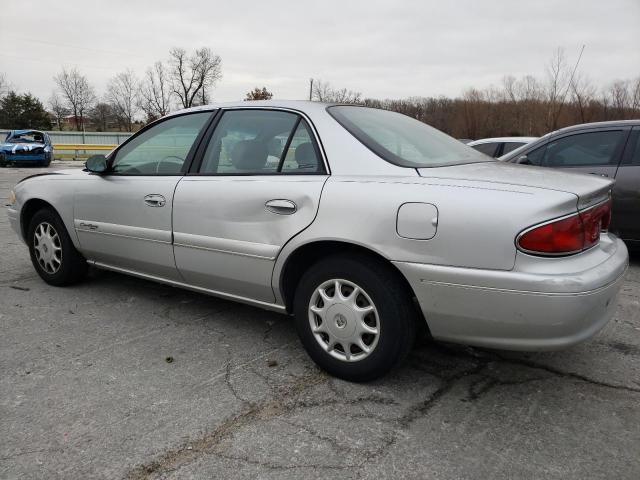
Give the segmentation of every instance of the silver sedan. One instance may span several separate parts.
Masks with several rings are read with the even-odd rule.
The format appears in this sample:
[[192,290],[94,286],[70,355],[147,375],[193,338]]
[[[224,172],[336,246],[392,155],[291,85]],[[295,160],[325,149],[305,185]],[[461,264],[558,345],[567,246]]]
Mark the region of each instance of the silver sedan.
[[609,232],[611,181],[607,179],[497,162],[430,127],[401,114],[363,107],[303,102],[268,101],[221,104],[180,111],[147,126],[107,156],[90,157],[84,170],[55,172],[26,178],[16,186],[8,210],[11,226],[27,244],[35,270],[50,285],[61,286],[80,281],[90,265],[294,315],[296,328],[304,347],[315,362],[334,375],[359,382],[378,377],[399,363],[410,350],[418,326],[426,324],[434,339],[505,349],[558,349],[590,338],[611,318],[629,257],[623,243]]

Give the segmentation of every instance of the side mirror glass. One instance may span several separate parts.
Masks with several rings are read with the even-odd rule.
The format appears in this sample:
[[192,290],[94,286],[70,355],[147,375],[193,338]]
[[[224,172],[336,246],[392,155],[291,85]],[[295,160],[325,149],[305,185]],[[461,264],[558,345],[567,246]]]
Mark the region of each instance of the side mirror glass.
[[516,163],[521,164],[528,165],[532,164],[531,163],[528,158],[527,155],[522,155],[517,159]]
[[88,158],[85,164],[86,169],[91,172],[100,174],[107,172],[107,158],[103,155],[95,155]]

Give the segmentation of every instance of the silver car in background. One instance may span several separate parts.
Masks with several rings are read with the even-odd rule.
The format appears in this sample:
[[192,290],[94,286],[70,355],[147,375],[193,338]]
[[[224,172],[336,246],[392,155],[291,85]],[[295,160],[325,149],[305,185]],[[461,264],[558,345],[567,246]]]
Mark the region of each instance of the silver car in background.
[[177,112],[147,126],[106,157],[91,157],[85,170],[55,172],[25,179],[16,186],[8,211],[11,225],[27,244],[35,270],[51,285],[67,285],[81,280],[90,265],[295,315],[295,327],[308,353],[319,366],[342,378],[361,382],[383,375],[409,353],[419,322],[425,322],[434,339],[498,348],[531,350],[567,347],[594,335],[612,317],[628,258],[624,244],[606,231],[610,216],[611,180],[495,161],[429,126],[398,113],[355,106],[286,101],[266,101],[210,105]]
[[498,158],[526,145],[538,139],[538,137],[497,137],[493,138],[485,138],[468,142],[467,145],[482,153],[494,158]]

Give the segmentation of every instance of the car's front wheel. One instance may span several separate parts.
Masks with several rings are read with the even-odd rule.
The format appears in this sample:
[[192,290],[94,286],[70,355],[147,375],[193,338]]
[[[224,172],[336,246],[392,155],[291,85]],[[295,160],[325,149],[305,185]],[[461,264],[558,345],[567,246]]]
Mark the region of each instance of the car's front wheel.
[[412,347],[415,334],[416,313],[410,293],[393,267],[366,255],[337,255],[322,260],[310,268],[300,280],[294,300],[294,309],[297,332],[309,355],[319,366],[335,376],[352,381],[367,381],[382,376],[403,360]]
[[42,209],[37,212],[30,221],[27,236],[31,259],[35,269],[41,278],[50,285],[61,286],[72,284],[77,282],[84,278],[88,268],[85,259],[75,248],[60,217],[50,209]]

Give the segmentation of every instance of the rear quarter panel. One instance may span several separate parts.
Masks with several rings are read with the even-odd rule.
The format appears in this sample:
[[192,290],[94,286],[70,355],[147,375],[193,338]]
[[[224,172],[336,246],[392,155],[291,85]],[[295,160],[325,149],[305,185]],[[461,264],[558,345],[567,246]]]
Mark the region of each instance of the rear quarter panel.
[[[287,257],[300,246],[317,240],[334,240],[357,244],[368,248],[393,261],[425,263],[429,264],[501,270],[513,270],[516,256],[515,238],[521,230],[542,221],[554,218],[576,210],[577,196],[569,193],[514,185],[492,185],[469,181],[448,182],[444,179],[432,179],[416,177],[399,177],[395,179],[371,177],[332,176],[325,184],[317,217],[309,227],[294,238],[284,247],[276,262],[273,285],[277,292],[278,279]],[[405,202],[427,202],[438,208],[438,224],[435,236],[428,240],[403,239],[396,232],[397,209]]]

